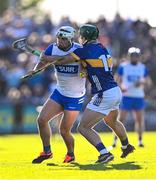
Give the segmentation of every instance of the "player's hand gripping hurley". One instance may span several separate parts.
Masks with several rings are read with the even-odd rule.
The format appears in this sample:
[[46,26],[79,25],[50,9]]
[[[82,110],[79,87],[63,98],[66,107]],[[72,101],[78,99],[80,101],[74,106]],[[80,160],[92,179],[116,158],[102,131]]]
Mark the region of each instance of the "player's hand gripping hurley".
[[34,50],[29,44],[28,46],[27,39],[25,38],[24,38],[14,41],[12,45],[14,49],[15,49],[26,52],[30,53],[34,55],[39,56],[41,55],[41,52],[38,50]]
[[[40,57],[42,53],[41,51],[33,49],[29,44],[28,46],[27,39],[25,38],[24,38],[14,41],[12,45],[14,49],[15,49],[29,53],[30,53],[36,56]],[[53,64],[54,64],[54,62],[52,63],[47,63],[46,65],[41,68],[34,71],[31,72],[33,73],[27,74],[21,77],[21,79],[25,79],[34,75],[42,71],[48,67],[49,66]]]

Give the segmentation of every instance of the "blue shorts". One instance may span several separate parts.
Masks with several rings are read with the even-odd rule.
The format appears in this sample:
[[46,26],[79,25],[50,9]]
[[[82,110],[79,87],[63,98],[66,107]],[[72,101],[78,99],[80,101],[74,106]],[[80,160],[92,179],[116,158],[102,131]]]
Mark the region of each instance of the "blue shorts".
[[145,108],[145,102],[144,98],[139,98],[127,97],[123,97],[120,105],[120,109],[125,110],[131,111],[132,110],[141,110]]
[[56,88],[50,97],[50,99],[51,99],[61,105],[64,109],[64,110],[77,111],[81,111],[83,106],[84,98],[84,96],[83,96],[79,98],[75,98],[63,96]]

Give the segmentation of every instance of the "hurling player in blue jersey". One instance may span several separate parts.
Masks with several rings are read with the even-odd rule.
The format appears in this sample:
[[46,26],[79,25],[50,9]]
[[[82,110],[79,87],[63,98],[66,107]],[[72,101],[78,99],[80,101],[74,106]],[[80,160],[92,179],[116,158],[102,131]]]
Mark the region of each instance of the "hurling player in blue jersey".
[[[128,51],[128,60],[120,64],[118,68],[117,75],[117,80],[120,86],[123,93],[122,103],[121,103],[119,120],[123,123],[125,123],[126,118],[129,112],[133,112],[135,123],[135,127],[136,131],[138,134],[138,146],[140,147],[144,147],[142,140],[142,137],[144,129],[144,115],[145,101],[144,99],[145,95],[144,90],[144,86],[149,84],[150,80],[148,75],[148,71],[146,66],[142,63],[140,61],[141,54],[140,49],[135,47],[131,47]],[[114,140],[114,141],[112,146],[115,147],[117,142],[117,138],[115,135]]]
[[104,163],[113,160],[114,158],[113,154],[108,151],[102,142],[99,135],[93,128],[97,123],[104,119],[106,123],[110,128],[114,130],[114,131],[121,141],[122,147],[122,151],[121,158],[125,158],[128,154],[133,152],[135,148],[131,145],[129,143],[125,128],[121,122],[117,120],[118,114],[119,105],[122,97],[121,91],[117,84],[114,80],[112,73],[112,59],[107,50],[103,45],[97,42],[99,31],[97,27],[89,24],[85,24],[80,27],[79,32],[79,40],[83,47],[75,50],[69,55],[65,57],[47,57],[44,54],[42,58],[44,63],[53,61],[58,60],[58,63],[64,63],[64,62],[80,61],[86,69],[91,86],[93,97],[91,101],[88,104],[83,114],[82,118],[78,127],[79,132],[97,149],[100,154],[98,158],[97,163]]
[[[57,82],[56,87],[54,91],[45,103],[37,119],[38,127],[43,146],[43,152],[36,158],[31,163],[40,163],[45,160],[52,157],[52,152],[50,144],[50,138],[51,132],[49,124],[49,121],[55,119],[56,116],[62,113],[64,114],[60,125],[60,133],[66,145],[67,149],[67,153],[63,162],[68,163],[74,161],[75,158],[74,153],[74,139],[71,133],[71,128],[77,117],[82,108],[84,100],[85,90],[85,83],[86,79],[80,77],[81,66],[80,62],[74,62],[64,65],[55,65],[55,71]],[[56,55],[63,56],[68,54],[72,52],[76,49],[81,47],[81,45],[77,43],[73,42],[73,40],[75,33],[75,29],[69,26],[62,26],[57,33],[57,42],[50,44],[48,48],[44,52],[46,56]],[[39,62],[34,69],[35,70],[44,66],[44,62]],[[31,73],[34,71],[30,72]]]

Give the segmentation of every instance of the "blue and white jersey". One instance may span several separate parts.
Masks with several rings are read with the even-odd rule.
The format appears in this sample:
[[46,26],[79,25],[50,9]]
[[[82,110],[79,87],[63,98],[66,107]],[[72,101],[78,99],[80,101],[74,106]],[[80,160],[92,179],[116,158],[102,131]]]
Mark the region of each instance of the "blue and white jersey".
[[113,64],[112,59],[106,48],[101,45],[103,44],[97,43],[91,43],[83,45],[83,48],[76,49],[71,55],[77,59],[77,60],[81,60],[82,62],[86,67],[88,75],[88,78],[91,84],[92,93],[94,94],[106,91],[117,86],[117,84],[114,80],[112,73],[112,68]]
[[122,94],[124,95],[122,96],[131,97],[136,97],[141,98],[145,96],[144,91],[144,89],[143,85],[138,87],[135,87],[135,82],[136,82],[145,78],[148,76],[148,71],[145,65],[141,63],[139,63],[135,65],[133,65],[129,62],[123,62],[118,68],[117,72],[119,76],[120,76],[122,80],[122,85],[128,90]]
[[[56,89],[63,95],[68,97],[72,97],[76,98],[81,97],[85,94],[85,84],[86,80],[85,78],[81,78],[80,75],[81,66],[79,62],[73,62],[75,63],[71,63],[63,65],[56,65],[55,67],[55,71],[57,79],[57,84]],[[58,48],[56,44],[57,43],[54,43],[50,45],[49,46],[45,51],[45,55],[54,55],[63,56],[67,55],[71,53],[76,49],[81,47],[82,46],[76,43],[73,43],[72,47],[67,51],[63,51]]]

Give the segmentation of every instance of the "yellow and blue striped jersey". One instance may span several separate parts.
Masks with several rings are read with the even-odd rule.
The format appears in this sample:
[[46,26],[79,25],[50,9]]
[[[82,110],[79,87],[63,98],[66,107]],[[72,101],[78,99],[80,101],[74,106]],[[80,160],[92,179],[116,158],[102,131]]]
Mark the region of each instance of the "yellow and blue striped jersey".
[[106,48],[101,44],[99,43],[87,43],[89,44],[85,44],[82,48],[79,48],[75,50],[71,54],[75,59],[80,60],[85,67],[86,67],[88,75],[88,78],[91,84],[93,94],[102,92],[110,89],[117,86],[117,84],[114,79],[112,73],[112,68],[113,64],[112,59]]

